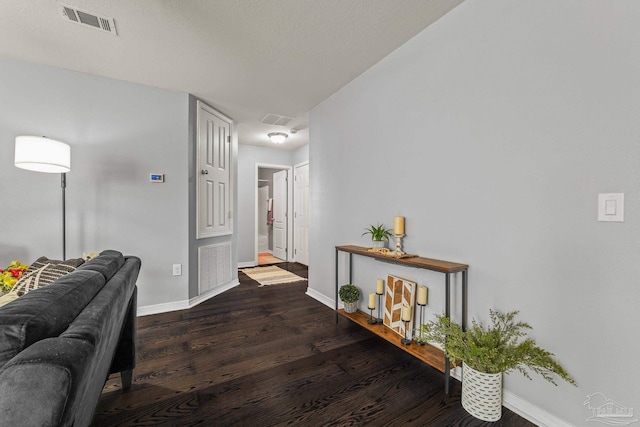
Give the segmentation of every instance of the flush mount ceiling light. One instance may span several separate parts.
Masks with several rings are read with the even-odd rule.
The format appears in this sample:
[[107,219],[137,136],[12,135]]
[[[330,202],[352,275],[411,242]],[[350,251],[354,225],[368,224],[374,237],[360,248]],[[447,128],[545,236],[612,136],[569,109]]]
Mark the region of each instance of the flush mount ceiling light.
[[268,134],[269,139],[274,143],[279,144],[283,143],[287,138],[289,136],[285,133],[281,132],[273,132]]

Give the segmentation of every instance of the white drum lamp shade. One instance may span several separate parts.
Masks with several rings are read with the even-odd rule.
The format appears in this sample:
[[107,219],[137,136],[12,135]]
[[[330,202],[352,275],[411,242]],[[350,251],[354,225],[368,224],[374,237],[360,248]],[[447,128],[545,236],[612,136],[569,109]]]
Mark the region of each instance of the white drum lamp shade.
[[70,171],[70,146],[62,142],[44,137],[36,136],[19,136],[15,138],[15,158],[14,163],[16,167],[29,170],[48,173],[65,173]]

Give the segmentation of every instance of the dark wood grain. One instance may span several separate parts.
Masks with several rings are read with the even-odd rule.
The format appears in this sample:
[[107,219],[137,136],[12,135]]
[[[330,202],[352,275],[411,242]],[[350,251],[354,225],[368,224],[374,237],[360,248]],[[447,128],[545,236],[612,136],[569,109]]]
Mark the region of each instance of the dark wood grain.
[[[114,375],[107,382],[94,418],[93,426],[398,426],[534,426],[505,408],[501,420],[496,423],[481,422],[466,413],[460,403],[460,384],[453,380],[451,395],[444,394],[440,372],[347,319],[342,319],[336,324],[334,311],[305,295],[307,283],[302,282],[258,288],[257,283],[240,272],[241,285],[188,310],[138,318],[138,361],[131,390],[122,393],[118,376]],[[286,263],[281,266],[303,277],[307,277],[306,267],[298,264]]]

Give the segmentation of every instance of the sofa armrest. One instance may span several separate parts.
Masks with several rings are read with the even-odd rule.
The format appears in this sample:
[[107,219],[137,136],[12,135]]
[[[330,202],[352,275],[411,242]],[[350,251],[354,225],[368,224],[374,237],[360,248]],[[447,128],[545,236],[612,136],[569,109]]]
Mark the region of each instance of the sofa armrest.
[[132,377],[132,372],[136,364],[136,349],[137,327],[137,287],[134,287],[128,306],[124,321],[120,334],[118,343],[110,369],[110,373],[121,373],[122,385],[122,391],[130,389]]
[[[94,347],[87,341],[58,337],[41,340],[22,351],[0,369],[0,426],[32,425],[37,426],[81,425],[91,420],[75,420],[77,395],[83,393],[84,383],[91,378],[86,371],[90,365],[89,360],[93,357]],[[89,416],[94,412],[92,407]]]

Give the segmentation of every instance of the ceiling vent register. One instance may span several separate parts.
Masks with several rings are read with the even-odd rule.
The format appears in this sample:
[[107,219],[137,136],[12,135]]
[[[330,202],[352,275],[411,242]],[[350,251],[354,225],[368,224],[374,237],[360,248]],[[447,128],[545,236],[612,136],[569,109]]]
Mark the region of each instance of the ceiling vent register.
[[262,123],[269,124],[277,125],[281,126],[285,126],[295,119],[294,118],[280,115],[271,113],[269,113],[262,119]]
[[106,17],[82,10],[76,8],[62,3],[58,3],[59,10],[64,18],[70,22],[85,26],[115,35],[117,35],[115,23],[114,19]]

